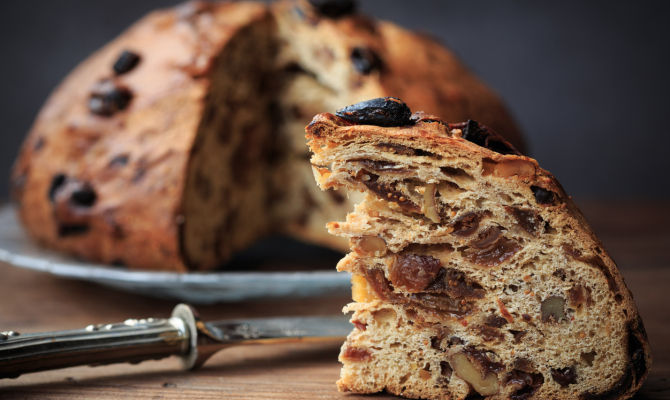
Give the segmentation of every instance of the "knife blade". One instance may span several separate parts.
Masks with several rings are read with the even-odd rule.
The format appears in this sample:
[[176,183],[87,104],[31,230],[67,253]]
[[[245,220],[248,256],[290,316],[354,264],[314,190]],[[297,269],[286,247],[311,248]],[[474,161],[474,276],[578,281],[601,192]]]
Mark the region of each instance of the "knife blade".
[[128,362],[133,363],[164,358],[173,355],[179,356],[185,369],[193,369],[199,367],[212,355],[218,351],[236,345],[306,341],[325,341],[343,339],[353,327],[344,316],[280,317],[276,318],[228,320],[211,322],[202,321],[195,310],[186,304],[180,304],[175,307],[170,318],[155,318],[129,319],[121,323],[89,325],[83,329],[54,332],[19,334],[13,331],[0,332],[0,378],[15,378],[26,373],[83,365],[103,365]]

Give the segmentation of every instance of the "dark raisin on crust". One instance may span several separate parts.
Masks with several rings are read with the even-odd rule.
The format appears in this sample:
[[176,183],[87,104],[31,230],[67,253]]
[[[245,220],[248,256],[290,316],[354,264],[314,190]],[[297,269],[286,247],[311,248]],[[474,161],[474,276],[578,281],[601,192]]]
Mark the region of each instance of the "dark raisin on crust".
[[95,191],[91,185],[86,182],[82,182],[73,190],[70,196],[70,202],[73,206],[86,208],[91,207],[94,205],[97,199],[97,195]]
[[138,64],[140,60],[140,56],[133,52],[128,50],[124,50],[119,56],[113,65],[114,72],[118,75],[124,74],[130,71],[135,68]]
[[506,374],[506,375],[502,382],[507,386],[512,386],[516,389],[511,393],[509,398],[513,400],[524,400],[530,397],[541,387],[544,382],[544,376],[540,373],[531,373],[533,372],[517,369],[515,369]]
[[411,111],[407,105],[400,99],[392,97],[382,97],[361,102],[348,106],[336,111],[336,115],[349,121],[360,124],[365,124],[390,127],[391,126],[401,126],[410,124]]
[[131,92],[127,88],[116,85],[112,80],[106,79],[99,82],[93,89],[89,97],[88,106],[91,113],[102,116],[110,116],[117,112],[126,108],[133,97]]
[[530,187],[538,204],[550,204],[554,203],[556,197],[554,192],[550,191],[538,186],[532,186]]
[[356,1],[352,0],[309,0],[309,2],[319,14],[331,18],[337,18],[352,14],[356,11],[357,6]]
[[54,175],[50,184],[47,194],[48,199],[52,202],[54,202],[57,191],[66,183],[67,177],[65,174],[60,173],[55,175]]
[[575,384],[577,381],[577,376],[576,371],[574,366],[570,366],[568,367],[551,369],[551,373],[553,380],[557,382],[561,387],[566,387],[571,384]]
[[501,154],[512,154],[519,155],[521,154],[506,141],[487,127],[473,120],[469,120],[465,123],[461,124],[451,124],[450,128],[460,128],[462,131],[462,138],[483,147]]
[[374,50],[363,47],[354,47],[351,52],[350,58],[355,69],[363,75],[367,75],[376,70],[381,70],[383,65],[382,61],[378,54]]

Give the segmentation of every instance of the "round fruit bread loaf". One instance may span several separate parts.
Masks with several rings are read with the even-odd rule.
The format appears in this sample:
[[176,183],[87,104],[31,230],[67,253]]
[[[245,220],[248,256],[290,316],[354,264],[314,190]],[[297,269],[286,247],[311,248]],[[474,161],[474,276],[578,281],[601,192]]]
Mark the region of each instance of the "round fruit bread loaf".
[[213,269],[263,234],[282,231],[307,241],[345,249],[346,243],[325,233],[324,222],[341,219],[354,202],[340,192],[321,192],[313,185],[303,128],[312,115],[367,98],[394,95],[406,99],[413,108],[423,109],[449,120],[477,119],[503,133],[518,146],[523,146],[519,132],[497,96],[473,76],[449,51],[430,38],[358,14],[351,2],[297,2],[267,4],[246,2],[222,3],[193,2],[149,14],[77,67],[54,92],[40,112],[15,163],[12,180],[20,218],[30,235],[45,245],[88,260],[143,269],[184,271]]

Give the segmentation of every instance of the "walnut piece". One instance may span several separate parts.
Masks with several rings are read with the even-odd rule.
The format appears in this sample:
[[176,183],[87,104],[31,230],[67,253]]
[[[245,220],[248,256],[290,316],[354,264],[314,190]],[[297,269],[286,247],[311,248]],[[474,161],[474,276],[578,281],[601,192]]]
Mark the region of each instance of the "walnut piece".
[[499,385],[497,376],[494,372],[483,373],[471,362],[465,354],[461,353],[457,353],[450,359],[450,364],[453,369],[454,373],[471,385],[473,389],[483,396],[490,396],[499,393]]

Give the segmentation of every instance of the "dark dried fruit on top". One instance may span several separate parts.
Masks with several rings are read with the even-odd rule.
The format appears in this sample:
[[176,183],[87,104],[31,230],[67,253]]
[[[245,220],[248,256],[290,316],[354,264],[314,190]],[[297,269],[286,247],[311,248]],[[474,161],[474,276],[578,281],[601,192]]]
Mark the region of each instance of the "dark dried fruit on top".
[[577,376],[576,371],[574,365],[569,367],[562,368],[556,369],[551,369],[551,374],[553,379],[562,387],[566,387],[571,384],[575,384],[577,381]]
[[534,195],[537,203],[542,204],[550,204],[554,202],[556,196],[554,192],[550,191],[538,186],[531,186],[530,188]]
[[381,59],[374,50],[368,48],[360,47],[355,47],[352,51],[350,57],[353,64],[354,68],[362,74],[366,75],[370,73],[375,70],[380,70],[382,67],[382,63]]
[[332,18],[336,18],[355,13],[357,6],[356,1],[352,0],[309,0],[309,2],[315,9],[321,15]]
[[126,108],[133,97],[131,92],[127,88],[116,85],[112,80],[103,80],[94,87],[89,98],[88,106],[91,113],[103,116],[110,116],[117,112]]
[[336,115],[349,121],[360,124],[365,124],[381,126],[401,126],[411,124],[410,120],[411,112],[409,108],[402,100],[392,97],[385,97],[383,98],[377,98],[361,102],[348,106],[336,111]]
[[515,149],[505,140],[492,131],[487,127],[473,120],[469,120],[465,123],[460,125],[452,125],[452,129],[457,127],[462,130],[462,138],[478,145],[484,147],[501,154],[511,154],[520,155],[520,153]]
[[113,65],[113,69],[116,74],[119,75],[126,73],[130,71],[137,66],[140,60],[140,56],[132,51],[124,50],[119,56]]

